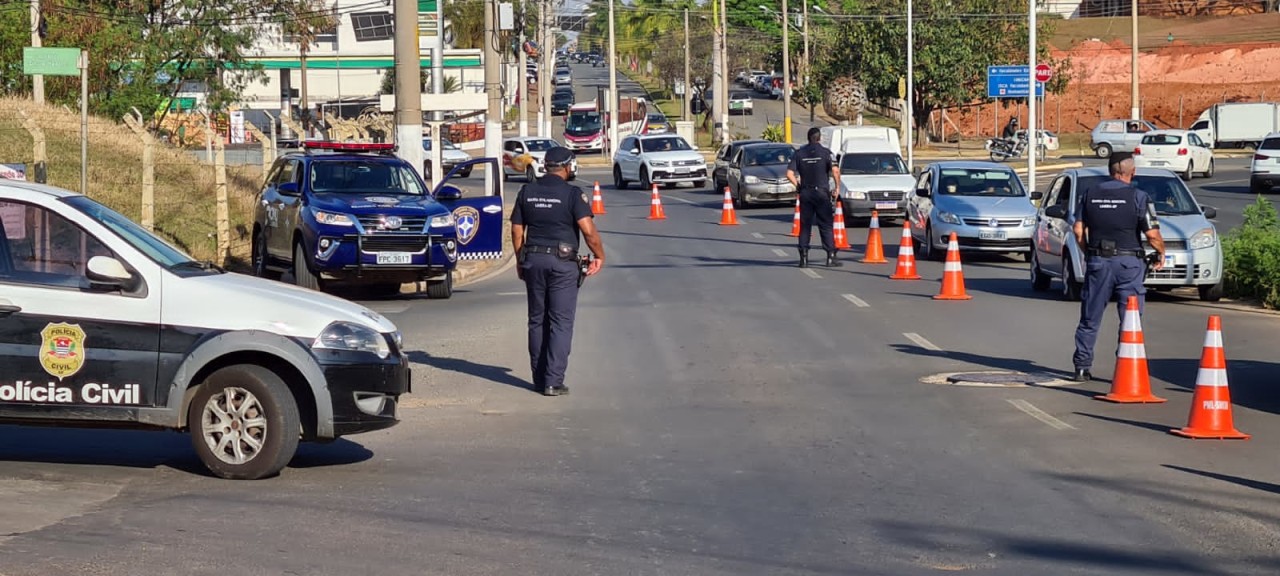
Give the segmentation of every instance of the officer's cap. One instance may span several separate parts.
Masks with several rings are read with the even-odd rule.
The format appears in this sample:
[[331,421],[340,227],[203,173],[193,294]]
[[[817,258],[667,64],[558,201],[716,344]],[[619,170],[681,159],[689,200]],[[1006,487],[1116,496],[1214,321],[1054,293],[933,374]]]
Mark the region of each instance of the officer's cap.
[[557,146],[546,152],[544,159],[544,165],[547,167],[560,167],[569,166],[572,162],[574,155],[568,148]]

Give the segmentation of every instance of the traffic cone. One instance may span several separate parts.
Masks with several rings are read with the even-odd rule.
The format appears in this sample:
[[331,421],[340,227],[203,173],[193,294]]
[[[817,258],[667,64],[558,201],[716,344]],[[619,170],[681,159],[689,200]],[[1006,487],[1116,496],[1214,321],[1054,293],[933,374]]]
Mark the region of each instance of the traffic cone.
[[793,220],[793,225],[789,236],[794,237],[799,237],[801,225],[801,215],[800,200],[797,196]]
[[860,262],[873,264],[888,263],[885,259],[880,227],[878,217],[878,212],[873,211],[872,214],[864,256]]
[[607,213],[604,204],[599,183],[597,180],[594,185],[594,191],[591,206],[591,210],[594,215],[601,215]]
[[648,217],[649,220],[662,220],[666,219],[664,210],[661,201],[657,185],[655,183],[652,188],[652,196],[650,213]]
[[835,248],[840,249],[851,249],[852,247],[848,241],[843,210],[843,202],[837,200],[833,228],[833,233]]
[[738,225],[739,223],[736,218],[736,213],[733,204],[730,188],[727,185],[724,190],[724,198],[722,210],[722,216],[719,224],[723,226],[730,225]]
[[942,300],[968,300],[973,298],[966,293],[957,236],[953,231],[950,237],[944,268],[941,291],[933,299]]
[[1124,315],[1111,392],[1105,395],[1097,395],[1095,399],[1119,403],[1164,403],[1166,399],[1156,397],[1151,393],[1148,367],[1137,296],[1129,296]]
[[1210,315],[1187,428],[1170,431],[1174,434],[1195,439],[1249,439],[1250,435],[1240,432],[1234,428],[1222,338],[1220,316]]
[[897,258],[897,268],[890,278],[897,280],[917,280],[921,279],[917,272],[915,257],[914,256],[910,221],[904,221],[902,236]]

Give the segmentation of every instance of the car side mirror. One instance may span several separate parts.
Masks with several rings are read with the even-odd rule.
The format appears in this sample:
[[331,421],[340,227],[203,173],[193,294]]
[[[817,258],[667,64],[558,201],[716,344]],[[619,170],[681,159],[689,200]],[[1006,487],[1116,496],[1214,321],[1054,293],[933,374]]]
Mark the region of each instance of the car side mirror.
[[1044,195],[1043,192],[1037,191],[1032,191],[1030,195],[1030,199],[1037,201],[1043,199]]
[[638,155],[641,151],[637,148],[633,148],[628,151],[632,155]]
[[1054,205],[1046,208],[1044,212],[1045,216],[1057,219],[1065,219],[1067,216],[1065,208],[1059,205]]
[[1206,219],[1214,219],[1217,215],[1217,211],[1215,207],[1209,206],[1201,206],[1202,212]]
[[931,190],[926,187],[924,188],[917,188],[915,192],[917,196],[922,197],[931,197]]
[[86,269],[86,275],[93,287],[100,288],[131,290],[136,284],[136,280],[133,274],[129,272],[121,262],[115,258],[107,256],[94,256],[88,261]]
[[276,189],[279,194],[291,196],[296,196],[300,194],[299,185],[295,182],[288,182],[277,185]]
[[443,184],[436,192],[434,197],[438,200],[451,201],[460,199],[463,195],[463,190],[456,186],[449,184]]

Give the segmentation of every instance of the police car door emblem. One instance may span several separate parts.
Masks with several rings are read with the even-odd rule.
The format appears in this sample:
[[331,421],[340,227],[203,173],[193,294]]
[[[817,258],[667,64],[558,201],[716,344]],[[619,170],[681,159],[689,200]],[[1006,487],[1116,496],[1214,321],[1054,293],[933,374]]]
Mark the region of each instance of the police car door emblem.
[[41,364],[47,373],[62,380],[73,375],[79,371],[83,365],[85,360],[84,344],[86,339],[86,335],[79,325],[63,323],[50,323],[41,332],[42,341],[39,356]]
[[502,211],[502,207],[495,205],[489,205],[482,209],[485,213],[490,214],[495,214]]
[[385,216],[383,219],[380,227],[389,230],[396,230],[400,228],[403,222],[400,216]]
[[470,206],[462,206],[455,209],[453,213],[455,217],[459,243],[466,246],[470,241],[474,239],[480,226],[480,216],[479,211]]

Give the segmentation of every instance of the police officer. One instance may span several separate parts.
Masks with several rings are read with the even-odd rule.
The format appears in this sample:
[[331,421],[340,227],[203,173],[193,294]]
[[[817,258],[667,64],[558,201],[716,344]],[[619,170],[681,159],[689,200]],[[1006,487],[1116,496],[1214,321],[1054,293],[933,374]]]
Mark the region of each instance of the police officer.
[[821,144],[821,130],[813,126],[807,133],[808,144],[802,147],[793,155],[787,170],[787,178],[799,192],[801,213],[801,229],[798,246],[800,257],[799,267],[808,268],[808,254],[810,247],[812,225],[816,222],[819,228],[820,239],[827,254],[827,266],[838,267],[837,252],[833,237],[834,202],[839,201],[838,190],[832,192],[828,177],[839,183],[839,169],[834,163],[832,152]]
[[528,307],[528,339],[533,381],[536,390],[548,396],[569,394],[564,382],[570,350],[576,310],[580,270],[578,256],[580,231],[594,255],[586,270],[588,276],[598,273],[604,263],[603,244],[594,222],[588,197],[580,188],[566,184],[573,155],[567,148],[555,147],[548,151],[542,161],[547,175],[521,188],[512,213],[512,244],[518,259],[518,276],[526,283]]
[[1117,153],[1110,156],[1109,169],[1112,179],[1088,189],[1078,199],[1074,232],[1078,245],[1085,248],[1086,270],[1079,323],[1075,334],[1074,379],[1081,382],[1093,379],[1090,372],[1099,325],[1108,302],[1116,298],[1122,320],[1129,295],[1137,295],[1141,306],[1144,300],[1145,253],[1142,241],[1144,237],[1156,251],[1155,270],[1162,269],[1165,250],[1154,205],[1146,193],[1130,185],[1136,169],[1131,153]]

